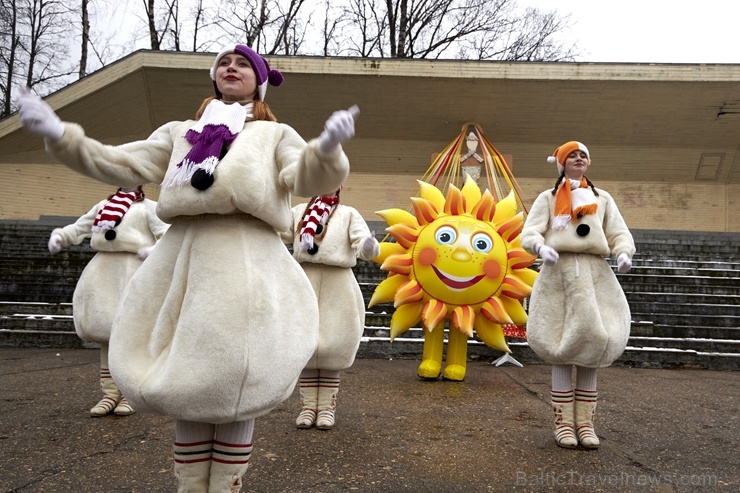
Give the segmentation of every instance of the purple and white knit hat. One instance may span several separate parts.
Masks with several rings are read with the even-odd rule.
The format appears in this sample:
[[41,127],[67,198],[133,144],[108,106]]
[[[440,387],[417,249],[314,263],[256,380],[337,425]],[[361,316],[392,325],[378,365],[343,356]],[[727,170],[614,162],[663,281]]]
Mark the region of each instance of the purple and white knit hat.
[[282,83],[284,79],[283,75],[277,69],[271,69],[266,59],[260,55],[251,48],[243,44],[227,45],[217,55],[213,65],[210,70],[210,76],[213,82],[214,90],[217,97],[221,99],[222,95],[216,86],[215,76],[219,61],[225,55],[234,53],[245,57],[250,63],[254,71],[259,91],[259,98],[263,102],[268,84],[278,88]]

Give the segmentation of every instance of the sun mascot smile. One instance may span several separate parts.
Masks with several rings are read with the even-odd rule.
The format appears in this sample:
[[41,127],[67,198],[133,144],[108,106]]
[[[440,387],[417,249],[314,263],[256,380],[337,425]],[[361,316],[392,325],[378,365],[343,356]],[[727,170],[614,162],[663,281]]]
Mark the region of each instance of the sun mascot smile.
[[487,346],[509,353],[502,327],[508,324],[525,325],[528,318],[521,301],[530,295],[537,273],[530,267],[537,258],[522,249],[518,238],[524,222],[523,212],[517,213],[514,192],[498,203],[487,189],[483,194],[475,182],[468,176],[461,190],[450,184],[446,198],[435,185],[419,181],[420,195],[411,199],[415,214],[399,209],[391,209],[377,212],[390,225],[386,230],[396,242],[381,242],[381,254],[374,261],[390,274],[376,288],[369,304],[393,302],[396,309],[391,320],[391,340],[420,322],[425,330],[424,352],[418,373],[421,378],[437,379],[441,371],[445,321],[450,320],[447,360],[443,378],[462,382],[466,373],[467,339],[475,333]]

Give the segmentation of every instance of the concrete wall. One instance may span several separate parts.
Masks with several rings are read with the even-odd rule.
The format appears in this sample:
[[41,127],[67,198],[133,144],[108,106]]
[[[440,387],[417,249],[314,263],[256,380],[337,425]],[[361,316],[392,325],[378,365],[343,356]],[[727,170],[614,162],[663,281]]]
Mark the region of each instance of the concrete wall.
[[[596,186],[607,190],[613,195],[628,225],[633,229],[733,232],[740,232],[740,215],[735,212],[740,209],[740,186],[701,182],[685,183],[615,181],[600,181],[593,179]],[[95,204],[115,191],[115,187],[87,178],[60,165],[21,164],[4,166],[5,173],[0,184],[0,219],[35,220],[43,216],[60,216],[77,217],[88,211]],[[356,207],[367,221],[379,221],[376,211],[391,208],[406,208],[409,204],[409,197],[417,195],[419,174],[403,170],[401,165],[398,173],[382,175],[352,171],[343,191],[343,203]],[[540,192],[553,186],[556,176],[551,179],[517,179],[523,191],[523,202],[529,207]],[[148,184],[144,189],[149,198],[156,200],[159,194],[158,185]],[[294,204],[303,201],[307,198],[295,197]]]

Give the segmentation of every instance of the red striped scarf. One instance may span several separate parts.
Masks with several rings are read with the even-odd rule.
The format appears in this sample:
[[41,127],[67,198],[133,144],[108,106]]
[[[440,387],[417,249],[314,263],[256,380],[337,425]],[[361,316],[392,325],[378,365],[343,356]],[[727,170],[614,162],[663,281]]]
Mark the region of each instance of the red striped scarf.
[[115,194],[108,201],[98,212],[92,226],[92,232],[99,232],[113,229],[118,225],[133,203],[144,199],[144,194],[139,190],[134,190],[126,191],[120,187]]
[[323,196],[315,197],[306,209],[301,225],[300,234],[300,243],[303,249],[307,251],[313,247],[314,243],[314,239],[319,224],[325,225],[327,220],[336,207],[339,201],[338,193],[332,197]]

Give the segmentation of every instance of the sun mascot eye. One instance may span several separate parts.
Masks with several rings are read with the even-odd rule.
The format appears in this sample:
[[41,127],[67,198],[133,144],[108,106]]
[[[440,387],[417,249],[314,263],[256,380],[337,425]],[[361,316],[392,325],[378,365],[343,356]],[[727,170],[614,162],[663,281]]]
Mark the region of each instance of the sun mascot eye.
[[473,238],[472,242],[472,246],[476,251],[480,253],[485,254],[489,252],[493,246],[493,241],[487,234],[483,233],[477,233]]
[[389,275],[376,288],[369,304],[393,302],[396,309],[391,320],[391,340],[420,322],[426,331],[443,331],[445,320],[450,320],[450,339],[455,329],[466,338],[475,334],[491,348],[510,353],[501,325],[525,325],[528,318],[521,301],[530,295],[537,273],[529,268],[537,258],[521,248],[519,236],[524,223],[523,213],[518,211],[513,191],[498,203],[487,189],[483,194],[475,182],[468,176],[461,190],[450,184],[446,198],[434,185],[419,180],[420,195],[411,199],[414,213],[399,209],[391,209],[377,212],[389,225],[386,230],[396,242],[381,242],[381,254],[375,260]]

